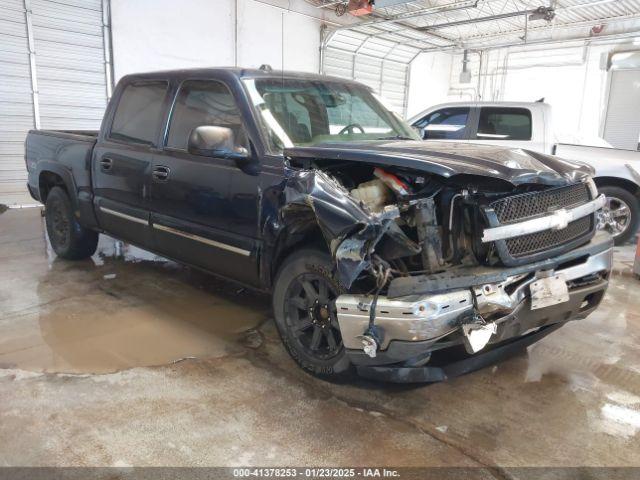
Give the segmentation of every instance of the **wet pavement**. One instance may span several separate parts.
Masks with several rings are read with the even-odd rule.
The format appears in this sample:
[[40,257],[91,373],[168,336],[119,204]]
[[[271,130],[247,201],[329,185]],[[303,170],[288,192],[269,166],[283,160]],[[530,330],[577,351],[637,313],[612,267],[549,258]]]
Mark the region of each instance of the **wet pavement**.
[[478,466],[486,468],[488,477],[500,476],[502,466],[640,466],[640,282],[631,275],[634,250],[631,246],[616,250],[616,269],[602,307],[586,320],[570,323],[521,354],[498,365],[438,385],[398,386],[359,381],[345,385],[327,384],[301,372],[284,352],[270,317],[270,299],[102,236],[98,253],[91,260],[72,262],[56,259],[46,241],[38,209],[10,210],[0,215],[0,465],[92,466],[211,465],[298,465]]

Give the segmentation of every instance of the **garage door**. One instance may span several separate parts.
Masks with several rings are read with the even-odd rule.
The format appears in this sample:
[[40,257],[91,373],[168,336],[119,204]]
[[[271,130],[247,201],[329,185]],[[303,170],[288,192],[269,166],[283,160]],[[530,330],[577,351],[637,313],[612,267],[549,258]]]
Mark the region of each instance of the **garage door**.
[[0,203],[9,205],[34,204],[26,190],[26,172],[24,162],[24,141],[27,131],[32,128],[55,129],[98,129],[110,92],[111,75],[109,57],[108,11],[103,11],[103,0],[3,0],[3,7],[0,11]]
[[408,70],[409,64],[383,58],[342,52],[332,48],[326,48],[324,52],[322,70],[323,74],[353,79],[371,87],[375,92],[379,94],[388,102],[388,106],[403,117],[406,113],[406,99]]
[[604,138],[616,148],[639,150],[640,139],[640,68],[631,70],[612,70],[604,132]]

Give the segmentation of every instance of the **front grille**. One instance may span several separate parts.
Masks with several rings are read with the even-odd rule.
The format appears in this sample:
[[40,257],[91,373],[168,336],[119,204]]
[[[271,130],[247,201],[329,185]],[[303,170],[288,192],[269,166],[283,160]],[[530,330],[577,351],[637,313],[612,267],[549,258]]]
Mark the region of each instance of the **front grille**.
[[504,198],[491,203],[490,207],[494,209],[500,224],[506,224],[520,222],[530,218],[550,213],[555,210],[574,207],[586,203],[590,200],[589,190],[585,182],[564,187],[555,188],[539,192],[532,192]]
[[[525,193],[508,197],[493,202],[488,206],[496,213],[490,226],[506,225],[525,221],[530,219],[547,215],[559,209],[570,209],[587,203],[592,200],[588,186],[584,182],[572,185],[554,188],[542,191]],[[594,231],[594,215],[588,215],[582,218],[570,222],[566,228],[559,230],[549,230],[520,236],[496,242],[498,253],[504,264],[511,265],[524,262],[534,257],[541,258],[548,252],[559,253],[563,246],[587,237]]]
[[516,258],[524,257],[549,250],[562,245],[583,236],[591,230],[592,220],[592,216],[588,215],[569,223],[567,227],[561,230],[548,230],[505,240],[510,255]]

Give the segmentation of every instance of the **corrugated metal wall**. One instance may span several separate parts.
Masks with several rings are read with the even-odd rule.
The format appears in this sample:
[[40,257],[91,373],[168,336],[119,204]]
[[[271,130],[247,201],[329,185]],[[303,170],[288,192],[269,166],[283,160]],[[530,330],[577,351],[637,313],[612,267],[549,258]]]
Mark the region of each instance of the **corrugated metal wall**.
[[108,15],[101,0],[3,0],[3,7],[0,11],[0,203],[12,205],[34,203],[26,191],[26,172],[24,162],[24,139],[27,131],[32,128],[55,129],[98,129],[110,92],[111,75],[109,57]]
[[24,149],[23,144],[26,133],[34,124],[27,31],[23,0],[5,0],[0,11],[0,203],[13,203],[18,199],[25,199],[25,191],[26,173],[24,163]]

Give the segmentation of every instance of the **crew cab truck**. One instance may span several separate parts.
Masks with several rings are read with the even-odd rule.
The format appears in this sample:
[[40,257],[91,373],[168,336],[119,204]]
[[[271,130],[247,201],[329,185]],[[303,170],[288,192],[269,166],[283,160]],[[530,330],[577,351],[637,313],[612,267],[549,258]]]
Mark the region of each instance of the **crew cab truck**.
[[125,76],[116,87],[99,132],[37,130],[29,132],[25,143],[29,191],[45,205],[46,230],[57,256],[75,260],[93,255],[101,231],[174,260],[272,294],[275,322],[286,349],[303,369],[329,380],[357,374],[371,378],[399,382],[437,381],[478,368],[533,343],[570,320],[583,319],[598,306],[607,288],[613,243],[610,234],[596,231],[596,213],[604,204],[588,167],[535,152],[513,151],[502,147],[422,142],[413,129],[378,102],[368,87],[345,79],[264,69],[217,68],[158,72]]
[[585,140],[571,139],[571,143],[559,143],[554,132],[551,105],[538,100],[538,102],[454,102],[432,106],[407,121],[420,131],[421,137],[426,140],[464,142],[493,145],[530,150],[586,163],[594,168],[594,181],[606,198],[605,207],[598,213],[598,228],[607,230],[612,234],[617,245],[625,244],[634,237],[640,225],[640,151],[616,149],[600,138],[586,140],[592,145],[574,144]]

